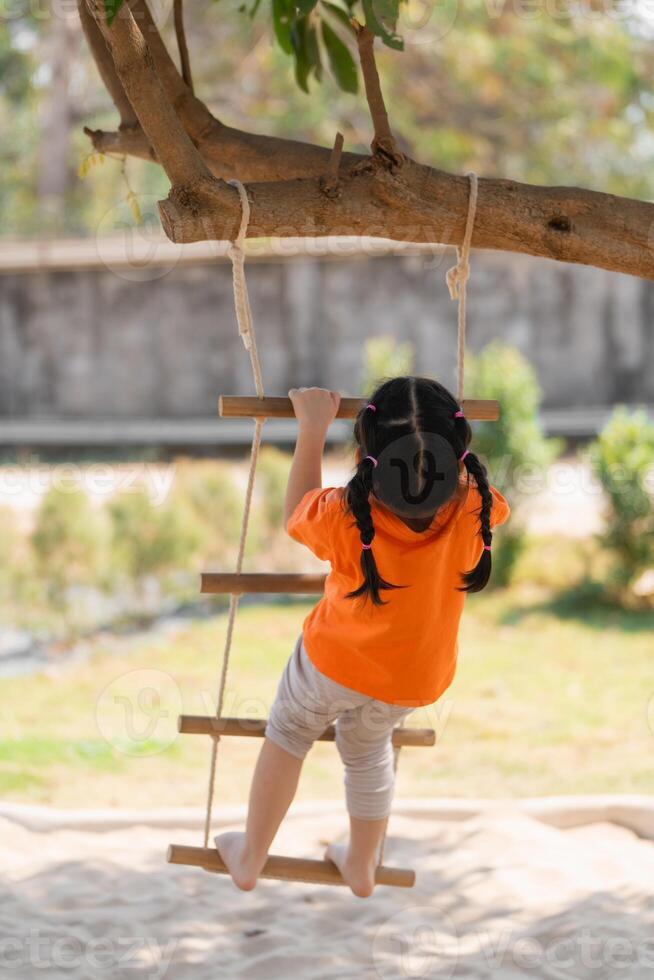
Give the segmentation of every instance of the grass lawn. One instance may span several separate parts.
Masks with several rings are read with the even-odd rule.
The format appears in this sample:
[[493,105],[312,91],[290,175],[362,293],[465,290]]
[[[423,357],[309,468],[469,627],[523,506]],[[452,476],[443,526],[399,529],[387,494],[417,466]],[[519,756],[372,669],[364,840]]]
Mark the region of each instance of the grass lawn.
[[[407,796],[520,796],[549,794],[652,791],[652,752],[654,745],[654,689],[653,648],[654,614],[631,615],[597,605],[584,608],[562,600],[551,587],[533,583],[469,598],[464,616],[457,678],[436,706],[414,714],[414,724],[432,724],[440,734],[435,748],[404,750],[399,771],[398,793]],[[111,805],[136,807],[202,804],[206,787],[210,746],[208,737],[176,735],[176,713],[212,713],[226,619],[224,613],[167,636],[96,640],[90,660],[65,666],[59,673],[0,680],[4,722],[0,750],[0,798],[65,806]],[[243,606],[239,612],[224,714],[264,715],[310,603]],[[244,801],[259,743],[253,739],[224,739],[219,748],[217,803]],[[341,768],[333,744],[316,744],[306,763],[300,791],[300,799],[336,797],[341,794]]]

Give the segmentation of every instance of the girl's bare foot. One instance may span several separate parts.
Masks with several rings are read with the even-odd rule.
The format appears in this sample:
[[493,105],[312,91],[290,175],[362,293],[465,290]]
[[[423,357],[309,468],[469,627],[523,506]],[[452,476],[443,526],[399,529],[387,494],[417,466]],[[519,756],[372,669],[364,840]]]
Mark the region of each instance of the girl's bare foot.
[[348,845],[330,844],[325,851],[325,858],[333,862],[337,867],[346,883],[357,897],[367,898],[371,895],[375,886],[375,868],[374,864],[355,862],[351,859]]
[[256,885],[261,868],[256,866],[252,860],[245,854],[245,834],[241,832],[227,832],[214,837],[214,841],[219,854],[223,861],[235,885],[242,890],[252,890]]

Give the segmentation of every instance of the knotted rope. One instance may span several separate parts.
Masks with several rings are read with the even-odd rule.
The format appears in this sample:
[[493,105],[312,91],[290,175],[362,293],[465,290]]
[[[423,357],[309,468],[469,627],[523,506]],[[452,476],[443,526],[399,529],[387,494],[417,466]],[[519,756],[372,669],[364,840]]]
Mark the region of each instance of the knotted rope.
[[446,278],[451,298],[458,300],[457,368],[457,399],[462,405],[464,394],[464,373],[466,318],[466,289],[470,271],[469,258],[477,204],[478,192],[478,177],[473,171],[467,174],[470,187],[466,225],[462,244],[457,247],[457,264],[447,271]]
[[250,205],[246,190],[240,181],[233,179],[227,182],[237,189],[241,203],[241,220],[239,230],[234,241],[230,243],[228,254],[232,263],[234,300],[239,333],[249,354],[254,378],[255,386],[258,397],[264,397],[264,389],[261,368],[258,355],[245,273],[245,260],[244,245],[250,217]]
[[[245,275],[243,247],[250,216],[250,206],[246,191],[242,183],[236,179],[228,182],[237,189],[241,203],[241,221],[237,237],[230,245],[228,253],[231,260],[236,314],[239,332],[249,356],[258,398],[264,398],[264,389],[253,324]],[[260,447],[263,420],[257,418],[252,441],[248,476],[236,563],[236,573],[241,574],[251,510],[254,483]],[[215,718],[221,718],[234,629],[240,594],[232,593],[230,597],[228,617],[216,703]],[[219,737],[217,733],[213,738],[208,785],[204,833],[204,848],[208,847],[211,825]]]

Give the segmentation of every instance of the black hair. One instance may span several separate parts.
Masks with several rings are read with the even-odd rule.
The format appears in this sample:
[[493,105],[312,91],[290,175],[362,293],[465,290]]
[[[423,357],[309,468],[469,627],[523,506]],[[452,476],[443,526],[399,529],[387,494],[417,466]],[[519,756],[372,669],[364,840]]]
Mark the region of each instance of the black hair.
[[[364,407],[357,416],[354,427],[354,439],[359,452],[359,460],[354,475],[345,488],[344,501],[346,512],[351,513],[359,532],[362,545],[373,545],[375,532],[369,498],[372,491],[373,461],[369,457],[377,458],[389,444],[402,436],[415,440],[417,453],[424,451],[423,433],[435,433],[448,440],[458,460],[465,453],[463,462],[468,478],[473,477],[481,497],[481,505],[478,511],[480,536],[485,547],[476,566],[462,573],[461,591],[472,593],[481,591],[487,585],[491,571],[491,554],[489,549],[492,539],[490,520],[493,500],[485,467],[476,455],[468,449],[472,436],[470,425],[464,417],[454,417],[461,407],[454,396],[442,385],[433,379],[411,376],[401,376],[384,381],[369,398],[374,409]],[[372,548],[362,548],[360,561],[364,580],[357,589],[347,594],[347,598],[370,598],[375,605],[384,604],[379,591],[405,587],[386,582],[378,570]]]

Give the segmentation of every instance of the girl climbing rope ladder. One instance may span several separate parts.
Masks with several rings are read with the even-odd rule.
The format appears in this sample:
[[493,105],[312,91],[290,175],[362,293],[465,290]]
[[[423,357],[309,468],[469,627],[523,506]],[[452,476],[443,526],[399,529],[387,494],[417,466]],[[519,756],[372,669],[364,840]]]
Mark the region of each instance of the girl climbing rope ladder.
[[[433,745],[433,731],[401,728],[411,709],[436,701],[452,682],[457,660],[457,632],[466,592],[481,591],[490,577],[492,528],[506,520],[510,508],[500,493],[489,485],[484,467],[469,447],[472,433],[467,418],[497,419],[497,402],[464,401],[465,309],[469,259],[477,198],[477,177],[471,172],[468,216],[456,266],[446,275],[451,297],[458,300],[458,343],[457,398],[433,379],[403,376],[384,382],[366,404],[323,389],[292,389],[290,399],[266,398],[248,296],[243,251],[250,210],[245,186],[234,180],[243,211],[239,232],[230,249],[238,327],[251,362],[257,398],[221,397],[221,414],[255,419],[248,478],[235,574],[203,575],[203,591],[231,593],[214,717],[180,716],[179,731],[212,736],[203,848],[170,844],[167,860],[230,874],[237,886],[249,891],[260,877],[348,885],[357,896],[368,896],[377,883],[411,888],[415,872],[383,865],[384,843],[399,748],[403,745]],[[216,835],[214,848],[209,847],[219,739],[226,735],[253,734],[249,720],[221,717],[239,597],[245,591],[323,592],[322,598],[306,619],[279,686],[269,719],[253,732],[266,738],[254,773],[245,832]],[[307,575],[244,575],[242,569],[263,421],[272,414],[297,417],[299,429],[285,503],[286,530],[332,566],[324,584]],[[304,757],[316,739],[334,739],[344,763],[350,834],[348,846],[329,846],[324,861],[269,855],[268,850],[295,793]],[[327,428],[336,415],[355,418],[356,470],[346,487],[322,488],[321,461]]]
[[279,684],[253,780],[245,832],[218,834],[215,844],[235,883],[242,889],[253,889],[275,834],[295,794],[304,756],[328,725],[336,723],[336,745],[344,764],[350,835],[348,846],[330,845],[326,853],[356,896],[371,895],[393,792],[394,770],[391,738],[394,727],[415,707],[435,702],[451,683],[455,672],[458,627],[466,593],[482,590],[490,577],[492,528],[506,520],[510,509],[501,494],[488,484],[485,469],[469,447],[472,432],[454,396],[434,380],[405,376],[384,382],[355,421],[356,472],[345,488],[322,488],[321,460],[327,428],[338,410],[339,395],[319,388],[292,390],[290,394],[299,428],[284,508],[287,533],[331,564],[323,597],[308,616]]

